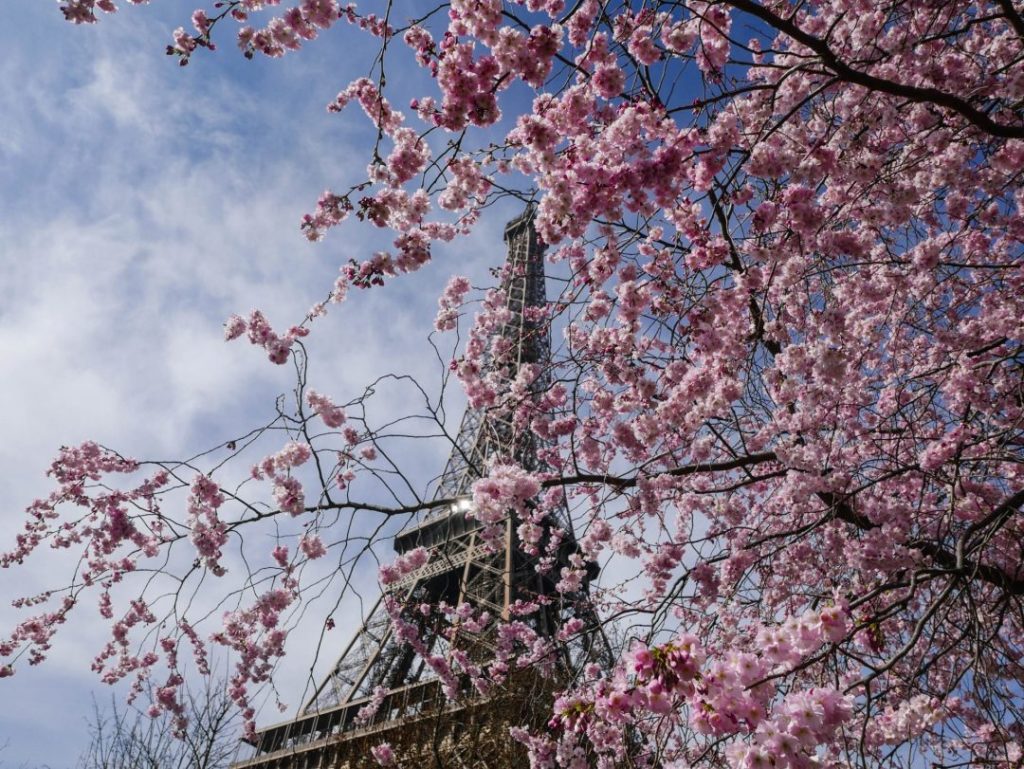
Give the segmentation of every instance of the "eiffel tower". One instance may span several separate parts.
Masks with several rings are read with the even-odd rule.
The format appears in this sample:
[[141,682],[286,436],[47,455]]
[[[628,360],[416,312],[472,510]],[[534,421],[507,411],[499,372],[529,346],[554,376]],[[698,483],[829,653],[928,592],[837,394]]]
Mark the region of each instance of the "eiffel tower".
[[[556,592],[554,581],[576,548],[565,507],[555,515],[557,525],[567,533],[556,550],[554,568],[538,571],[537,560],[520,549],[512,515],[503,522],[503,541],[497,546],[482,539],[483,526],[469,516],[471,484],[486,474],[489,459],[512,461],[530,472],[545,469],[538,455],[540,440],[530,430],[514,430],[507,410],[468,408],[434,496],[439,505],[397,535],[393,544],[400,555],[423,546],[431,555],[425,565],[387,587],[344,652],[294,720],[260,729],[253,744],[254,756],[231,765],[236,769],[360,769],[378,766],[369,750],[386,741],[392,746],[401,766],[505,769],[525,765],[525,754],[508,734],[509,726],[541,727],[550,711],[552,692],[590,661],[607,666],[610,654],[587,598],[586,583],[597,574],[593,570],[575,596]],[[539,636],[551,637],[561,621],[578,616],[589,630],[570,646],[560,644],[559,658],[541,670],[529,668],[509,673],[506,681],[484,696],[466,684],[455,698],[422,654],[450,659],[455,652],[483,661],[494,647],[494,631],[462,632],[450,624],[443,633],[440,621],[417,616],[411,607],[467,604],[500,620],[510,620],[518,600],[540,600],[541,610],[523,618]],[[546,304],[543,250],[533,225],[534,211],[530,208],[505,226],[507,257],[500,284],[508,318],[497,332],[508,344],[501,363],[508,374],[523,364],[539,364],[543,372],[532,386],[535,396],[549,386],[550,337],[547,324],[541,317]],[[389,606],[406,607],[402,616],[418,622],[423,644],[418,651],[394,634]]]

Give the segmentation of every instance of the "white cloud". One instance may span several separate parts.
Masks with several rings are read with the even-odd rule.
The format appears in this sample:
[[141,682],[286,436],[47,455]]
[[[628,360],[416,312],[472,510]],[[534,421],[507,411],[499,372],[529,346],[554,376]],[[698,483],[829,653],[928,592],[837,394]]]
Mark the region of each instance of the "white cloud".
[[[272,406],[273,394],[288,387],[289,371],[271,366],[259,352],[240,343],[224,345],[219,324],[231,311],[262,305],[280,323],[294,322],[323,293],[337,268],[323,251],[314,252],[298,234],[299,215],[315,201],[324,168],[309,162],[314,135],[279,148],[237,125],[255,117],[239,86],[215,75],[198,94],[158,54],[160,41],[150,40],[150,53],[129,49],[115,62],[113,52],[78,42],[49,61],[46,51],[19,46],[7,59],[0,97],[3,122],[0,169],[11,176],[0,195],[5,215],[0,224],[0,395],[5,405],[0,484],[5,522],[2,547],[11,546],[25,504],[48,488],[43,471],[58,447],[92,437],[131,453],[164,456],[187,453],[229,425],[240,430],[254,401]],[[83,746],[88,694],[97,684],[87,665],[104,640],[104,627],[88,611],[64,628],[47,663],[5,682],[0,704],[0,743],[11,742],[0,758],[9,764],[71,764]],[[27,568],[0,573],[0,593],[6,598],[52,585],[51,575],[68,571],[68,560],[43,552]],[[8,629],[22,614],[0,605],[0,623]],[[332,159],[327,170],[339,172],[344,164]],[[310,134],[331,129],[325,118]],[[372,327],[363,326],[363,341],[372,340]]]

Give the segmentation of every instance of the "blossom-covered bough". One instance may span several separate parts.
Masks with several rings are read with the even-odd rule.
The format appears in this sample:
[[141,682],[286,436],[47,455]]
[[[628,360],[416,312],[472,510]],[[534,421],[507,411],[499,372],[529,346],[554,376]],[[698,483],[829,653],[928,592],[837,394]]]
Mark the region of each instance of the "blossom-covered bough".
[[[445,5],[229,0],[197,12],[167,50],[184,64],[232,33],[246,56],[288,54],[323,34],[376,36],[381,53],[329,108],[362,111],[377,129],[366,178],[344,192],[326,192],[300,226],[310,240],[359,220],[394,231],[394,248],[344,266],[329,300],[357,302],[356,288],[383,286],[427,265],[433,245],[469,233],[485,208],[507,195],[537,202],[537,226],[555,272],[568,277],[548,316],[557,340],[549,388],[539,400],[526,395],[537,371],[502,364],[500,300],[487,294],[454,370],[474,407],[493,407],[553,444],[544,459],[553,472],[533,476],[503,463],[480,487],[474,510],[521,518],[521,539],[567,496],[581,549],[575,565],[558,576],[565,592],[576,591],[592,561],[606,566],[593,598],[624,643],[614,670],[589,669],[560,696],[545,731],[513,730],[536,766],[1020,766],[1024,741],[1024,253],[1024,10],[1016,0],[687,0],[453,0]],[[363,397],[342,406],[306,386],[302,342],[330,301],[288,331],[276,331],[259,312],[229,320],[227,337],[247,337],[276,363],[297,362],[299,405],[250,437],[278,443],[241,486],[224,481],[234,444],[184,463],[140,463],[94,445],[64,449],[52,468],[55,492],[30,506],[27,525],[2,565],[15,567],[40,546],[66,548],[77,566],[66,589],[23,600],[39,610],[0,642],[1,676],[44,657],[55,629],[83,602],[112,620],[114,636],[95,664],[106,679],[134,676],[157,710],[176,711],[186,655],[204,670],[208,643],[223,644],[238,653],[231,693],[251,721],[253,687],[269,679],[297,606],[323,583],[310,577],[327,557],[344,585],[387,522],[433,506],[401,480],[400,425],[377,431],[359,416]],[[387,72],[421,67],[425,88],[405,114],[387,99]],[[456,277],[440,300],[439,330],[456,329],[470,286]],[[112,0],[62,0],[67,19],[86,23],[115,8]],[[231,603],[193,617],[187,597],[198,580]],[[222,565],[229,546],[250,558],[244,577]],[[169,593],[145,589],[154,569],[177,581]],[[508,643],[493,664],[507,666],[529,655]],[[388,487],[391,502],[360,502],[369,488]],[[137,597],[121,606],[111,596],[124,581]],[[427,418],[442,419],[425,395]]]

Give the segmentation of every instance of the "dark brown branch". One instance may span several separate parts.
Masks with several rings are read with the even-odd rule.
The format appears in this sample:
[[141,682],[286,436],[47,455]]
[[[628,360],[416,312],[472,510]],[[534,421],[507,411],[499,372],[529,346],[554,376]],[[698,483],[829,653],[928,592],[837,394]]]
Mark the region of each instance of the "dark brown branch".
[[[722,472],[775,460],[774,452],[763,452],[714,463],[701,463],[673,468],[656,475],[681,477],[703,473]],[[635,487],[641,479],[649,476],[618,477],[605,474],[577,474],[570,476],[564,476],[543,481],[541,485],[546,488],[576,484],[586,484],[593,483],[611,486],[621,489]]]
[[1001,7],[1008,22],[1022,39],[1024,39],[1024,20],[1016,10],[1013,5],[1012,0],[996,0],[999,6]]
[[757,17],[785,35],[815,52],[826,66],[844,81],[863,86],[871,90],[895,95],[916,103],[933,104],[950,110],[960,115],[975,127],[993,136],[1004,138],[1024,138],[1024,126],[1008,125],[994,121],[988,114],[959,97],[932,87],[920,87],[886,80],[853,68],[841,59],[824,40],[804,31],[794,21],[782,18],[753,0],[725,0],[726,4]]
[[[912,541],[908,546],[924,554],[944,570],[968,579],[976,577],[1016,596],[1024,596],[1024,580],[1010,576],[999,568],[979,562],[974,562],[958,558],[956,554],[933,541]],[[865,516],[855,511],[848,501],[830,492],[818,492],[818,496],[833,512],[835,517],[866,531],[879,527]],[[1024,504],[1024,491],[1020,491],[1009,498],[998,507],[995,512],[1003,514]]]

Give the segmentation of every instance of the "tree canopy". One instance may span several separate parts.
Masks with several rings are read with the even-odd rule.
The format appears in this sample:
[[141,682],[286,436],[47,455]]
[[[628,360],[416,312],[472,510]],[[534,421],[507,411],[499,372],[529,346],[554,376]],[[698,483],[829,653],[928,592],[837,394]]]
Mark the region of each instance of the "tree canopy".
[[[52,465],[53,493],[34,502],[1,566],[14,569],[41,546],[68,550],[67,587],[19,600],[33,615],[0,638],[0,678],[40,661],[71,610],[100,610],[113,632],[94,665],[106,681],[128,678],[184,731],[186,667],[205,672],[211,644],[235,654],[229,693],[252,728],[254,691],[271,678],[299,604],[321,589],[325,567],[342,587],[391,527],[438,503],[406,481],[401,450],[406,424],[371,426],[361,415],[366,393],[332,393],[328,382],[308,382],[303,341],[332,306],[416,277],[446,243],[471,233],[497,200],[532,203],[558,293],[538,318],[555,340],[550,365],[517,365],[494,330],[508,319],[501,294],[454,275],[439,301],[436,334],[469,333],[450,367],[473,408],[487,408],[544,442],[542,473],[498,456],[474,491],[468,514],[488,524],[512,515],[522,548],[558,547],[543,532],[571,524],[579,549],[557,585],[572,594],[596,564],[604,570],[590,590],[596,610],[622,640],[614,667],[590,666],[561,692],[546,730],[514,730],[536,767],[637,766],[1020,766],[1024,736],[1024,187],[1024,15],[1015,0],[633,0],[452,0],[448,3],[227,0],[196,11],[167,47],[181,65],[214,66],[212,49],[234,40],[245,57],[294,55],[305,46],[370,36],[378,52],[327,108],[375,127],[364,182],[316,197],[298,229],[313,241],[335,228],[368,227],[392,231],[393,247],[345,264],[323,301],[289,327],[274,327],[259,310],[227,320],[225,336],[252,342],[275,364],[296,365],[296,397],[271,425],[183,462],[135,460],[93,443],[64,448]],[[439,659],[437,667],[485,688],[590,629],[570,624],[539,638],[526,621],[540,607],[526,603],[504,625],[510,638],[485,665]],[[115,10],[113,0],[63,0],[59,7],[72,23],[90,23]],[[185,599],[198,586],[233,598],[230,611],[193,612]],[[425,85],[406,109],[387,97],[415,69]],[[443,438],[453,430],[427,396],[421,413]],[[441,605],[426,610],[486,625],[500,620]],[[382,578],[417,568],[416,557],[383,566]],[[243,554],[245,568],[225,568],[228,544]],[[243,458],[269,441],[274,449],[251,461]],[[253,467],[246,479],[231,474],[241,461]],[[175,586],[153,586],[154,570]],[[567,500],[570,522],[555,516]]]

